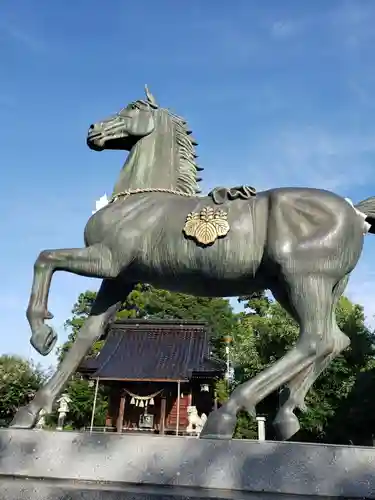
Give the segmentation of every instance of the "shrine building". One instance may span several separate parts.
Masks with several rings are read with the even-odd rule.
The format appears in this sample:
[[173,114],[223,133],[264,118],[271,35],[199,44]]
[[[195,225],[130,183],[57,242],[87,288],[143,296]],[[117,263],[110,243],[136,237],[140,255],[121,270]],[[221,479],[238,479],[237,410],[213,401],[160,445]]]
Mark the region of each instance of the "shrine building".
[[95,381],[96,387],[105,383],[109,389],[109,407],[104,430],[114,430],[118,432],[150,432],[164,434],[185,435],[188,424],[188,411],[195,407],[199,416],[208,414],[217,407],[215,383],[218,379],[223,378],[226,367],[224,363],[213,358],[210,351],[209,331],[206,323],[197,321],[129,319],[115,321],[108,327],[103,348],[96,357],[86,359],[79,369],[81,375]]

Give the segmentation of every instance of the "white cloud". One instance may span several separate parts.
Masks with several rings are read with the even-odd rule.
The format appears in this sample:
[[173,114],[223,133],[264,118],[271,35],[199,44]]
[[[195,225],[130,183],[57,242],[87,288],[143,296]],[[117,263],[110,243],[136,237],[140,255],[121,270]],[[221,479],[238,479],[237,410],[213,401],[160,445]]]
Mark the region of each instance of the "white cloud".
[[[215,185],[236,185],[245,183],[253,185],[259,190],[263,190],[281,186],[308,186],[328,189],[351,198],[355,202],[364,197],[362,192],[373,185],[373,178],[375,150],[375,131],[369,130],[363,135],[349,130],[340,132],[335,128],[319,128],[311,126],[302,126],[298,127],[287,127],[276,133],[269,131],[269,137],[250,142],[248,158],[246,164],[240,159],[236,159],[237,166],[232,164],[230,169],[221,169],[221,178],[219,182],[215,179]],[[372,265],[375,248],[375,237],[369,234],[365,239],[363,254],[356,268],[353,272],[346,292],[351,300],[364,306],[367,322],[375,328],[375,270]],[[209,188],[213,187],[211,179],[204,184]],[[368,196],[375,195],[375,186],[373,192],[368,192]],[[216,171],[208,167],[207,172]],[[359,197],[357,189],[362,190]]]
[[270,32],[271,36],[277,40],[289,40],[294,37],[302,34],[305,26],[305,22],[301,20],[278,20],[271,23]]
[[347,0],[340,3],[339,7],[328,12],[327,20],[331,28],[333,36],[336,36],[338,41],[342,44],[342,48],[349,50],[353,50],[363,48],[364,44],[374,43],[375,39],[375,33],[373,28],[375,21],[375,5],[373,1],[365,0],[358,1],[356,0]]
[[30,51],[34,53],[40,53],[46,51],[46,46],[40,37],[35,35],[31,33],[27,30],[18,26],[8,21],[6,22],[0,22],[0,32],[12,41],[23,46]]
[[375,240],[374,235],[368,235],[365,239],[365,243],[362,256],[357,266],[353,272],[347,289],[346,294],[352,301],[363,306],[367,323],[373,328],[375,328],[375,269],[371,266],[375,249]]
[[[323,129],[317,129],[313,127],[301,127],[297,130],[291,128],[282,131],[271,141],[267,149],[264,144],[260,145],[261,152],[256,151],[251,165],[251,183],[260,189],[267,189],[271,187],[286,185],[301,185],[325,188],[353,198],[354,201],[359,201],[356,192],[358,188],[373,184],[373,162],[375,151],[375,131],[368,130],[365,135],[357,135],[352,132],[339,133],[333,130]],[[353,272],[346,292],[351,300],[364,306],[367,322],[375,328],[375,270],[371,264],[375,250],[375,238],[369,234],[365,239],[363,254],[356,268]]]
[[[361,186],[366,184],[373,173],[373,163],[368,159],[369,153],[375,153],[375,133],[369,132],[364,136],[343,133],[302,126],[297,129],[289,128],[284,129],[272,137],[265,143],[261,143],[256,150],[252,151],[248,169],[251,174],[251,183],[255,184],[259,190],[277,186],[298,185],[321,187],[326,189],[352,191],[355,186]],[[352,174],[355,167],[356,175]]]

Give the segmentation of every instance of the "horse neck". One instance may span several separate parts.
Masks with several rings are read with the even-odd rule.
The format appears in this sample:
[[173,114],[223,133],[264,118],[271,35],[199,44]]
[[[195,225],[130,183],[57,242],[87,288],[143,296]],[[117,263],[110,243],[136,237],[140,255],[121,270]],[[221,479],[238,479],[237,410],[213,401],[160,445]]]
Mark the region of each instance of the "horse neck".
[[177,176],[179,164],[179,160],[175,138],[174,130],[166,130],[166,127],[156,128],[154,132],[138,141],[136,145],[132,148],[122,169],[120,175],[113,192],[114,195],[122,191],[147,188],[176,189]]

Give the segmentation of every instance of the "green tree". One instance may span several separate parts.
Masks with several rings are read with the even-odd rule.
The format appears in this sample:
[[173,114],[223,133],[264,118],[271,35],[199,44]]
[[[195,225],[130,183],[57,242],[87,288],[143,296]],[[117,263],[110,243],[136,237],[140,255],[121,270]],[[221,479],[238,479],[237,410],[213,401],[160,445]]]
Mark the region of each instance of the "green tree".
[[307,400],[309,411],[302,415],[301,422],[305,431],[304,436],[306,440],[319,440],[327,442],[340,442],[334,436],[330,427],[330,423],[340,408],[347,399],[354,388],[357,380],[363,370],[367,370],[373,354],[373,337],[371,332],[365,324],[363,309],[360,305],[351,303],[346,297],[342,297],[336,310],[338,323],[343,332],[351,339],[351,346],[335,359],[316,382],[308,395]]
[[373,446],[375,439],[375,400],[374,396],[375,386],[375,366],[369,365],[367,369],[360,372],[347,398],[343,399],[332,418],[328,421],[327,432],[327,441],[331,443],[360,445],[365,446]]
[[46,379],[46,375],[39,366],[34,365],[32,362],[17,356],[2,355],[0,358],[0,419],[1,425],[5,425],[9,424],[18,408],[28,403]]
[[[340,302],[337,312],[338,320],[342,330],[352,339],[351,347],[338,358],[327,371],[325,377],[317,383],[316,391],[322,393],[329,394],[335,403],[334,410],[328,416],[323,439],[327,442],[347,444],[372,445],[375,432],[375,405],[373,395],[375,388],[375,368],[374,347],[375,343],[373,333],[366,327],[363,309],[360,305],[354,304],[344,297]],[[329,383],[331,378],[334,383]]]
[[[340,301],[336,311],[339,327],[351,338],[351,347],[336,358],[322,375],[318,379],[308,394],[306,401],[308,412],[299,415],[302,429],[297,439],[312,441],[338,439],[331,437],[329,423],[352,390],[359,374],[366,369],[372,358],[373,338],[372,334],[366,326],[362,307],[352,303],[344,296]],[[245,312],[236,331],[232,353],[236,365],[236,379],[237,383],[250,379],[271,364],[295,344],[299,333],[297,325],[278,303],[270,300],[262,293],[239,299],[245,303]],[[274,393],[259,405],[257,412],[268,415],[268,422],[272,421],[278,406],[278,394]],[[240,419],[236,430],[239,436],[248,433],[248,429],[254,429],[254,421],[248,417]]]
[[[80,294],[71,311],[72,317],[67,320],[64,325],[64,328],[69,331],[68,338],[66,342],[57,349],[58,361],[60,362],[68,351],[76,338],[79,329],[81,328],[89,313],[96,297],[96,292],[87,290],[86,292]],[[99,346],[95,343],[90,354],[101,345],[99,342]]]
[[139,317],[166,319],[196,320],[208,322],[207,323],[211,333],[211,340],[216,351],[220,354],[223,346],[222,340],[225,335],[231,333],[236,326],[238,315],[234,313],[231,305],[227,299],[223,298],[214,298],[200,297],[162,290],[146,285],[138,285],[129,295],[125,304],[118,317],[129,317],[129,313]]
[[[238,315],[235,314],[228,300],[223,298],[214,298],[198,297],[156,289],[148,285],[137,285],[127,297],[117,314],[117,318],[148,318],[192,320],[206,321],[211,331],[213,346],[220,352],[223,336],[232,331],[236,324]],[[69,331],[68,340],[58,350],[58,355],[60,362],[70,348],[76,337],[78,332],[88,315],[97,292],[87,291],[80,294],[72,310],[72,317],[65,322],[65,328]],[[90,356],[101,349],[103,342],[99,340],[92,348]]]
[[[68,393],[71,399],[69,406],[69,410],[63,427],[79,430],[90,425],[91,421],[94,402],[95,388],[93,381],[89,381],[76,375],[69,382],[64,392]],[[108,407],[108,399],[107,388],[99,385],[97,396],[94,418],[94,426],[105,426],[105,420]],[[56,404],[55,410],[48,420],[48,423],[53,426],[57,425],[58,415]]]

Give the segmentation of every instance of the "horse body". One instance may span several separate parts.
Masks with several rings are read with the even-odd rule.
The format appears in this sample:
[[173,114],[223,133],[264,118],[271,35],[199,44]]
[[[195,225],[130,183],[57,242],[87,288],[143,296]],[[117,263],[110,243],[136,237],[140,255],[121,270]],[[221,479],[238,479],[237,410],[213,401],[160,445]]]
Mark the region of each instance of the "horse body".
[[[93,342],[103,334],[106,326],[136,283],[145,282],[161,288],[198,295],[213,296],[229,296],[246,295],[258,290],[269,289],[300,326],[300,338],[296,345],[283,357],[252,379],[237,387],[227,402],[218,410],[210,414],[200,437],[230,438],[234,432],[237,411],[244,409],[254,414],[257,403],[277,389],[284,386],[275,425],[282,439],[288,439],[299,430],[299,422],[294,412],[296,408],[305,409],[306,394],[318,376],[340,352],[350,344],[349,339],[338,327],[335,316],[336,305],[361,254],[366,224],[359,212],[363,213],[370,227],[369,232],[375,232],[375,198],[370,198],[353,207],[343,198],[325,190],[302,188],[278,188],[262,192],[251,198],[219,201],[210,196],[197,197],[200,167],[196,164],[195,142],[183,119],[159,107],[147,90],[147,100],[133,102],[114,116],[91,125],[87,141],[92,150],[121,149],[131,151],[115,185],[112,202],[94,214],[85,227],[85,247],[42,251],[35,263],[33,284],[27,314],[32,332],[31,343],[41,354],[48,355],[56,341],[56,334],[44,321],[52,317],[48,310],[48,295],[53,273],[58,270],[103,279],[94,305],[75,342],[55,373],[29,404],[17,412],[12,425],[16,427],[34,427],[41,409],[50,412],[54,401],[89,350]],[[184,235],[183,230],[188,214],[200,212],[204,208],[220,209],[227,214],[229,232],[209,245],[204,245]]]
[[[226,237],[218,240],[210,247],[203,247],[181,236],[187,213],[198,212],[204,207],[218,208],[210,197],[195,197],[187,198],[165,193],[146,193],[133,195],[106,206],[92,216],[85,229],[86,246],[101,244],[109,250],[112,260],[118,262],[114,267],[114,276],[121,275],[126,282],[146,282],[161,288],[204,296],[236,296],[267,288],[272,289],[277,273],[302,273],[307,274],[331,271],[333,278],[338,279],[352,271],[361,253],[363,238],[363,222],[349,204],[338,195],[325,191],[306,188],[286,188],[266,191],[246,201],[240,200],[229,201],[219,207],[227,212],[230,231]],[[343,253],[339,248],[348,247],[350,242],[352,253]],[[311,251],[315,252],[315,259],[310,258]],[[353,249],[353,241],[358,243]]]
[[100,244],[105,245],[118,262],[115,273],[123,276],[125,281],[146,282],[155,286],[171,290],[207,296],[221,296],[225,289],[227,296],[233,296],[249,292],[249,281],[254,279],[261,264],[267,235],[267,197],[245,201],[237,200],[219,207],[228,212],[228,219],[231,229],[226,238],[218,239],[213,245],[206,248],[198,245],[194,241],[181,237],[187,214],[191,212],[198,212],[204,207],[210,206],[217,208],[210,197],[194,197],[188,198],[166,193],[148,193],[129,196],[105,207],[92,216],[85,229],[85,240],[87,245]]

